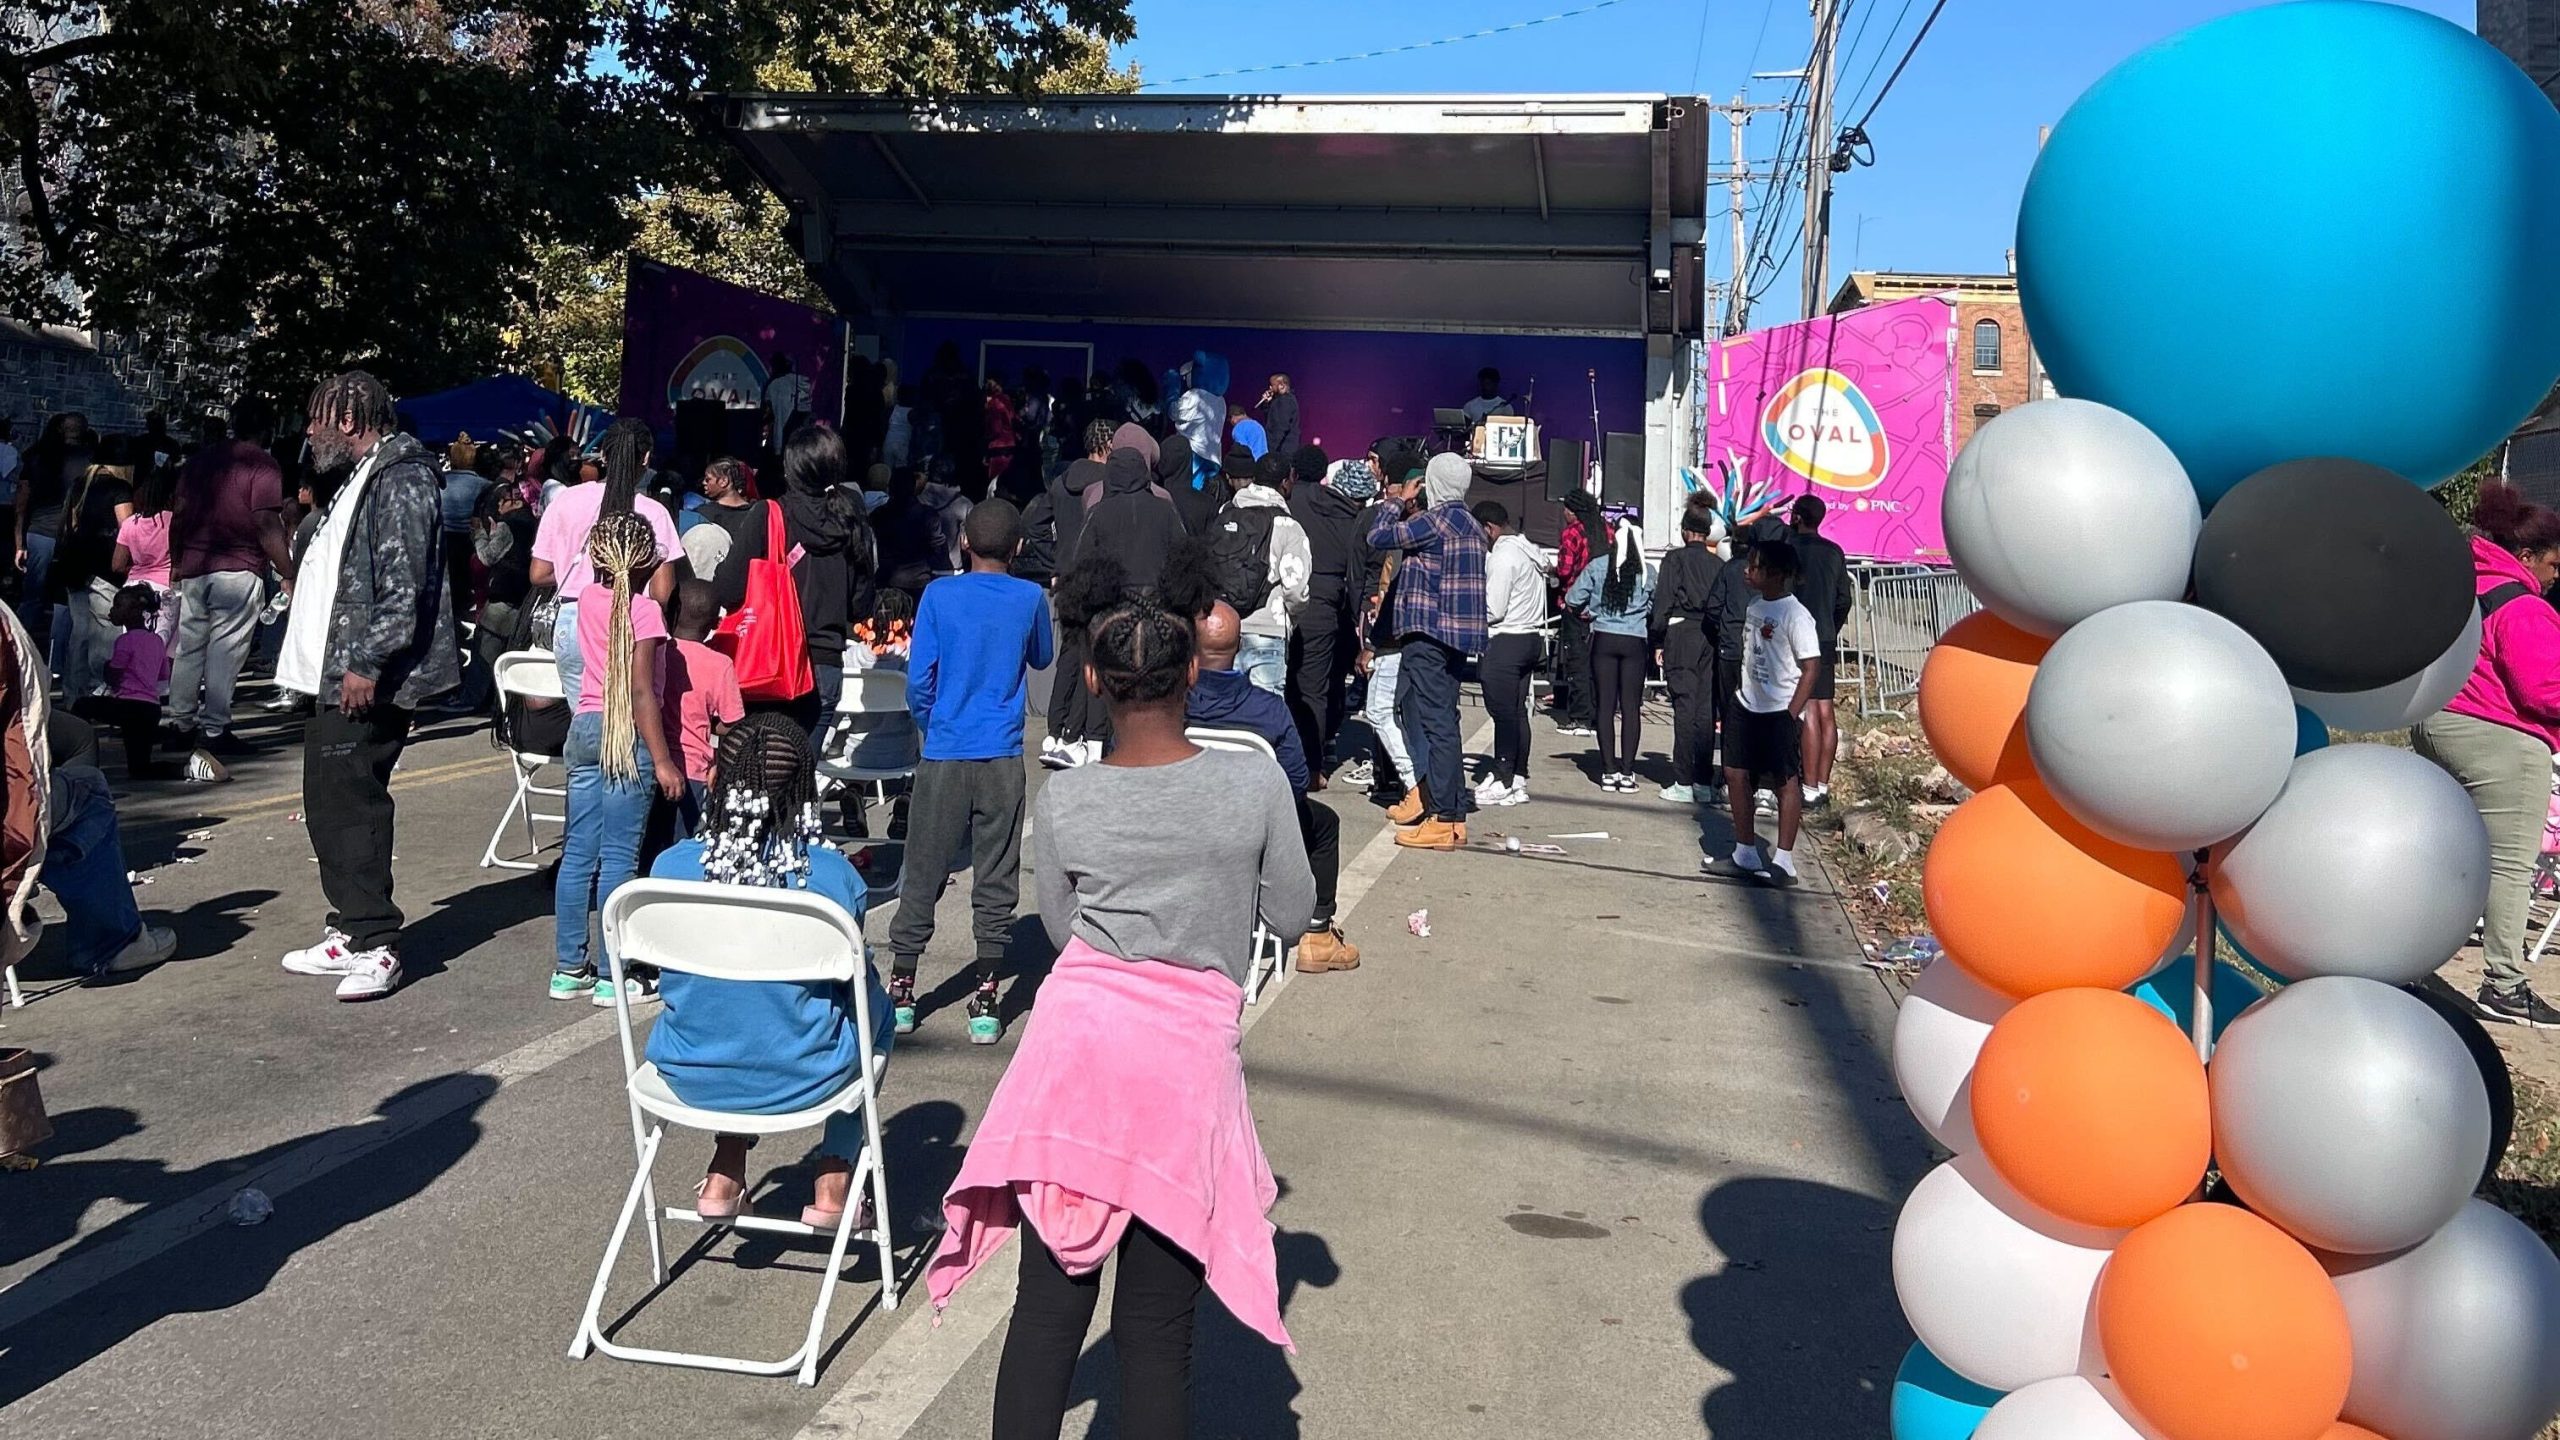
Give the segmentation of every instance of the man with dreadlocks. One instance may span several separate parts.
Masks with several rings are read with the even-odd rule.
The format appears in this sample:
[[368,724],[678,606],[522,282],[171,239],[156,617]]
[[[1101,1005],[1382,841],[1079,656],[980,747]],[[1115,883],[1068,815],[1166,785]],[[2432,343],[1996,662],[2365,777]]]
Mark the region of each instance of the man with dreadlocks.
[[283,956],[283,967],[292,973],[340,976],[337,999],[356,1002],[387,996],[399,987],[402,914],[393,901],[394,804],[388,786],[418,707],[458,686],[460,676],[450,589],[443,581],[440,476],[419,441],[396,430],[391,396],[379,380],[360,370],[324,380],[309,397],[307,438],[319,469],[352,465],[301,560],[276,675],[281,688],[315,697],[316,711],[306,726],[303,789],[305,821],[331,911],[320,943]]
[[[784,1113],[806,1108],[841,1090],[858,1070],[860,1049],[853,998],[842,985],[779,982],[739,982],[669,972],[664,978],[665,1012],[648,1039],[647,1056],[679,1099],[697,1107],[746,1114]],[[655,878],[809,891],[835,901],[860,925],[866,909],[866,887],[850,861],[822,841],[819,799],[808,740],[796,722],[775,712],[748,716],[721,737],[701,835],[663,852],[650,869]],[[841,1219],[864,1130],[857,1114],[831,1118],[820,1140],[813,1204],[801,1213],[803,1223],[831,1231]],[[722,1135],[697,1191],[697,1211],[705,1220],[733,1220],[745,1206],[748,1137]],[[891,1005],[876,970],[865,964],[863,975],[875,1055],[891,1049]]]

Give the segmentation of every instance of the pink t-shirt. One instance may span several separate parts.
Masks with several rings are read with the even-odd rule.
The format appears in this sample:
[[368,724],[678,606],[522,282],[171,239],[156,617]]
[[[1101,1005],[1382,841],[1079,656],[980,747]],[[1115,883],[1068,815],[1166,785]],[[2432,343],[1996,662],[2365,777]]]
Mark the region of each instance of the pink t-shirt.
[[171,513],[164,511],[152,516],[133,515],[121,522],[114,542],[129,551],[131,562],[129,581],[136,583],[148,583],[167,589],[174,585],[171,545]]
[[[604,708],[604,686],[609,665],[609,635],[613,606],[610,588],[594,584],[581,596],[577,609],[577,629],[583,665],[576,714],[601,713]],[[660,605],[643,591],[632,598],[631,617],[634,642],[668,637]],[[663,687],[663,667],[659,684]]]
[[[532,557],[553,565],[558,594],[563,597],[582,597],[594,577],[586,552],[588,539],[601,510],[606,484],[595,482],[562,488],[543,511],[537,529]],[[672,519],[661,504],[646,496],[637,496],[632,507],[652,528],[661,563],[683,555]]]
[[745,712],[732,660],[704,643],[678,639],[665,651],[670,659],[662,673],[662,698],[666,730],[677,738],[687,779],[709,783],[715,752],[712,726],[737,724]]
[[157,703],[171,676],[172,664],[166,644],[155,631],[145,628],[124,631],[114,643],[108,662],[114,681],[114,693],[118,698]]

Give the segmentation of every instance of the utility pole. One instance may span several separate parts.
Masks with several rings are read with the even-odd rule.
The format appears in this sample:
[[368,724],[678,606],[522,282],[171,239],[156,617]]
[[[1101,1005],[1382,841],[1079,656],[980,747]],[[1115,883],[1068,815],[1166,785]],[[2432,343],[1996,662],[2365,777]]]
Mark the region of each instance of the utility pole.
[[1726,175],[1730,199],[1733,275],[1727,291],[1723,323],[1726,333],[1737,334],[1748,329],[1751,285],[1749,246],[1745,218],[1747,185],[1756,180],[1778,180],[1786,176],[1753,173],[1747,158],[1747,132],[1752,115],[1789,109],[1785,104],[1750,104],[1745,93],[1738,93],[1730,104],[1720,107],[1729,118],[1729,169]]
[[1834,137],[1835,74],[1840,0],[1812,0],[1813,42],[1806,75],[1808,103],[1803,252],[1803,309],[1806,319],[1819,315],[1827,299],[1829,271],[1828,247]]

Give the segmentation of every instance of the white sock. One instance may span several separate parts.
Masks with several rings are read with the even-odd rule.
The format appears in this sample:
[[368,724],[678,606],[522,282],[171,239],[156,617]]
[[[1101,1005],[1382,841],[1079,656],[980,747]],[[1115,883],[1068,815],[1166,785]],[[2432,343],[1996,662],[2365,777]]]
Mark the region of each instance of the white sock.
[[1775,868],[1791,876],[1797,875],[1797,869],[1790,849],[1778,848],[1771,851],[1772,864]]
[[1746,870],[1756,870],[1763,867],[1759,849],[1756,845],[1736,844],[1732,855],[1733,863]]

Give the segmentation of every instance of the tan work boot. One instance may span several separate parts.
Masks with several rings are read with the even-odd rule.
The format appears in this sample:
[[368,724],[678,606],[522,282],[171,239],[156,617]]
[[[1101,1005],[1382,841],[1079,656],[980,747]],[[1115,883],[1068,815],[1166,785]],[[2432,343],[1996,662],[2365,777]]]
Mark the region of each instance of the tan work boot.
[[1426,850],[1453,851],[1465,848],[1468,842],[1466,827],[1463,823],[1439,820],[1434,818],[1397,832],[1396,842],[1400,847]]
[[1423,817],[1424,805],[1422,794],[1419,787],[1410,789],[1404,800],[1388,810],[1387,815],[1391,823],[1400,826],[1409,826],[1420,822]]
[[1305,934],[1297,950],[1296,969],[1303,974],[1356,969],[1360,962],[1360,951],[1348,942],[1340,928],[1330,928]]

